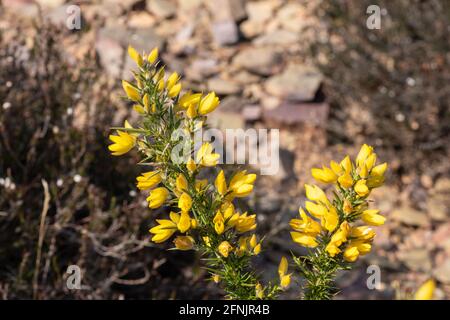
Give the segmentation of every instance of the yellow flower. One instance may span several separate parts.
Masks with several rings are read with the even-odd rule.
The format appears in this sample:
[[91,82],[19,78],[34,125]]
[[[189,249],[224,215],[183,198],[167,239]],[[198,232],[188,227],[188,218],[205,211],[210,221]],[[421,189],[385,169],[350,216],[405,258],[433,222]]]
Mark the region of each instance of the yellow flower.
[[179,198],[178,203],[178,208],[180,208],[183,212],[187,212],[191,209],[192,205],[192,198],[185,192],[183,192]]
[[344,188],[350,188],[353,184],[353,180],[350,174],[349,173],[345,173],[339,177],[338,180],[339,184]]
[[200,101],[202,94],[200,93],[193,94],[189,91],[190,92],[186,92],[179,100],[178,103],[182,108],[187,109],[190,105],[196,106]]
[[436,285],[435,281],[433,279],[429,279],[429,280],[422,284],[415,294],[414,297],[415,300],[432,300],[433,298]]
[[208,183],[208,180],[206,179],[202,179],[200,180],[196,180],[195,183],[195,189],[199,192],[206,187],[207,187]]
[[183,174],[181,172],[177,177],[175,183],[176,190],[180,193],[188,190],[188,184],[187,180]]
[[170,92],[170,89],[176,85],[179,79],[179,76],[177,72],[173,72],[169,77],[167,80],[167,88]]
[[300,232],[290,232],[293,241],[303,246],[313,248],[317,246],[318,244],[314,237]]
[[229,254],[233,249],[233,247],[231,245],[228,241],[224,241],[220,243],[218,248],[219,252],[223,257],[227,258]]
[[257,239],[255,234],[253,234],[250,239],[249,242],[249,243],[252,248],[256,248],[255,247],[257,244]]
[[224,195],[226,194],[227,190],[227,186],[225,178],[224,172],[222,169],[217,176],[215,180],[215,186],[218,193],[223,196]]
[[333,234],[330,240],[330,241],[326,247],[326,251],[333,257],[340,252],[339,246],[343,243],[346,242],[351,229],[347,221],[344,221],[341,225],[339,229]]
[[181,90],[182,87],[180,83],[178,83],[176,84],[170,88],[168,93],[169,97],[171,97],[172,98],[177,96]]
[[291,274],[286,274],[288,275],[283,275],[280,280],[280,286],[282,289],[286,289],[290,284],[291,280]]
[[359,255],[359,253],[358,249],[354,246],[350,246],[344,250],[344,252],[343,256],[346,261],[351,262],[355,262]]
[[158,49],[156,46],[150,53],[148,56],[147,60],[152,64],[155,63],[155,62],[158,58]]
[[196,156],[196,162],[201,165],[207,167],[211,167],[217,165],[220,155],[216,153],[212,153],[213,149],[210,143],[204,143],[200,148],[197,153]]
[[295,230],[313,237],[320,233],[321,229],[321,228],[320,224],[316,221],[312,219],[300,208],[299,211],[301,219],[291,219],[290,224],[291,227]]
[[216,284],[220,282],[220,276],[216,274],[212,276],[212,279]]
[[213,220],[214,225],[216,233],[219,235],[223,233],[225,229],[224,218],[221,212],[219,211],[218,210]]
[[361,215],[361,219],[366,223],[369,225],[375,226],[379,226],[384,224],[386,219],[385,217],[379,214],[380,210],[372,209],[368,210],[365,210]]
[[264,289],[260,283],[257,283],[255,287],[255,294],[258,299],[263,299],[264,297]]
[[339,164],[336,162],[332,160],[331,162],[330,160],[330,167],[333,172],[338,176],[340,176],[343,172],[344,174],[344,171],[340,164]]
[[345,199],[343,203],[343,209],[344,213],[349,214],[353,211],[353,208],[351,202],[347,199]]
[[159,225],[154,227],[149,230],[149,232],[154,234],[154,235],[151,240],[156,243],[160,243],[165,241],[169,239],[175,232],[177,228],[176,224],[171,220],[165,219],[158,219],[156,220]]
[[253,249],[253,253],[256,255],[258,255],[261,251],[261,244],[257,244]]
[[212,92],[201,99],[198,110],[201,115],[205,115],[215,110],[219,104],[220,103],[219,98],[214,94],[216,93]]
[[190,229],[192,220],[189,215],[187,211],[182,211],[180,215],[178,216],[177,214],[173,213],[172,213],[174,221],[176,220],[177,224],[177,227],[181,233],[184,233]]
[[373,168],[372,169],[370,173],[372,175],[377,177],[381,177],[385,175],[384,174],[387,168],[387,163],[383,163],[383,164],[378,165]]
[[375,236],[376,235],[373,229],[367,226],[357,226],[359,227],[355,227],[351,228],[350,237],[355,238],[358,240],[363,241],[372,241]]
[[355,161],[357,166],[362,166],[365,162],[368,157],[373,154],[373,147],[370,146],[366,144],[364,144],[361,148],[357,156]]
[[161,92],[164,90],[165,84],[164,79],[160,79],[157,83],[157,87],[156,85],[158,91]]
[[149,204],[149,208],[153,209],[158,208],[163,205],[163,204],[166,200],[169,194],[169,192],[166,188],[162,187],[160,187],[152,190],[147,198],[147,200]]
[[238,217],[237,221],[235,226],[234,226],[237,232],[242,233],[250,231],[255,229],[256,227],[256,215],[251,215],[247,216],[247,212]]
[[195,161],[191,158],[189,158],[188,162],[187,160],[186,166],[190,173],[194,172],[196,170],[196,166]]
[[320,219],[321,217],[327,213],[327,209],[324,205],[320,204],[318,204],[308,201],[306,201],[305,204],[306,209],[310,214],[316,218]]
[[140,99],[140,97],[139,90],[134,86],[130,83],[124,80],[122,80],[122,86],[127,95],[127,96],[130,100],[138,102]]
[[131,46],[129,44],[128,49],[128,53],[132,60],[140,67],[142,67],[143,63],[143,59],[141,55]]
[[256,174],[247,174],[246,169],[235,174],[231,180],[228,188],[231,192],[230,197],[245,197],[249,195],[253,190],[253,186],[254,182],[256,179]]
[[366,181],[364,180],[358,180],[355,185],[354,188],[355,192],[360,196],[363,197],[368,195],[370,191],[366,184]]
[[353,167],[350,157],[348,155],[341,161],[340,166],[344,169],[345,173],[350,173]]
[[174,240],[175,247],[179,250],[184,250],[182,251],[190,250],[193,248],[194,244],[194,240],[192,237],[188,236],[177,236]]
[[288,263],[286,257],[283,256],[280,261],[279,268],[278,266],[278,271],[280,278],[287,273],[288,267]]
[[335,244],[331,243],[329,243],[326,247],[326,249],[325,249],[331,257],[333,257],[340,253],[341,251]]
[[334,171],[327,167],[323,166],[322,169],[317,168],[313,168],[311,171],[313,177],[318,181],[324,183],[333,183],[337,180],[338,176],[337,175]]
[[112,153],[111,154],[115,156],[119,156],[124,154],[130,151],[135,145],[136,141],[136,137],[126,132],[118,130],[117,133],[119,135],[110,135],[109,138],[113,143],[114,144],[109,145],[108,148]]
[[317,186],[315,185],[311,185],[305,184],[306,197],[310,200],[313,201],[321,202],[323,204],[327,205],[330,203],[329,202],[323,190]]
[[150,171],[148,172],[142,173],[141,176],[136,177],[137,183],[137,187],[141,190],[146,190],[151,189],[160,183],[162,180],[161,174],[157,171]]
[[327,211],[322,217],[321,222],[322,226],[328,231],[331,232],[335,230],[339,222],[339,217],[337,212],[335,208],[331,207],[329,211]]
[[286,289],[289,285],[291,281],[291,274],[286,274],[288,269],[288,264],[287,259],[283,256],[281,259],[278,269],[278,271],[280,279],[280,286],[282,289]]
[[202,238],[204,242],[207,247],[211,247],[211,245],[210,238],[206,236],[202,237]]
[[192,119],[196,117],[197,116],[197,112],[195,104],[190,104],[192,105],[189,105],[186,111],[186,114],[189,119]]

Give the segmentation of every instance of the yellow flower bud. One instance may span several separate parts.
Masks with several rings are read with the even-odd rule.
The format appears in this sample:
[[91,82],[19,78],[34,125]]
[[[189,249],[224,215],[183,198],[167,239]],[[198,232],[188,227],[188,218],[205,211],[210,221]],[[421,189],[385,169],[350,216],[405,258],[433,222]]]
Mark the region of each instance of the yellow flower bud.
[[191,173],[195,171],[196,170],[196,166],[195,162],[191,157],[187,162],[186,166],[187,168]]
[[217,176],[215,180],[215,186],[218,193],[223,196],[224,195],[226,194],[227,190],[227,186],[225,178],[224,172],[222,169]]
[[161,174],[157,171],[150,171],[148,172],[142,173],[141,176],[136,177],[137,183],[137,187],[141,190],[146,190],[151,189],[161,182],[162,180]]
[[288,267],[288,262],[286,258],[286,257],[283,256],[280,261],[279,268],[278,266],[278,271],[280,278],[287,273]]
[[429,280],[422,284],[415,294],[414,297],[415,300],[432,300],[433,298],[436,285],[435,281],[433,279],[429,279]]
[[216,284],[220,282],[220,276],[216,274],[212,276],[212,279]]
[[257,283],[255,287],[255,294],[258,299],[263,299],[264,297],[264,289],[260,283]]
[[337,180],[338,176],[331,169],[324,166],[323,167],[322,169],[317,168],[313,168],[311,171],[313,177],[318,181],[324,183],[333,183]]
[[158,49],[156,46],[150,53],[147,58],[148,62],[152,64],[155,63],[155,62],[158,58]]
[[128,53],[132,60],[140,67],[142,67],[143,63],[143,59],[141,55],[131,46],[129,44],[128,49]]
[[346,188],[350,188],[353,184],[353,180],[350,174],[348,173],[344,173],[343,175],[338,178],[338,181],[341,186],[341,187]]
[[192,237],[188,236],[177,236],[174,240],[175,247],[179,250],[183,250],[183,251],[192,249],[194,245],[194,240]]
[[183,192],[179,198],[178,205],[178,206],[181,210],[186,212],[190,210],[192,206],[192,198],[185,192],[184,193]]
[[313,248],[317,246],[318,244],[314,237],[300,232],[290,232],[293,241],[303,246]]
[[222,242],[221,242],[218,248],[219,252],[223,257],[227,258],[229,254],[233,249],[233,248],[229,242],[228,241],[224,241]]
[[122,86],[127,96],[130,100],[138,102],[140,99],[140,95],[138,89],[135,87],[130,83],[124,80],[122,80]]
[[344,250],[344,252],[343,256],[345,260],[349,262],[353,262],[356,261],[359,255],[359,253],[358,249],[354,246],[350,246]]
[[149,204],[149,208],[153,209],[158,208],[165,202],[169,194],[169,192],[166,188],[162,187],[160,187],[151,191],[150,195],[146,198]]
[[201,100],[199,106],[199,114],[204,115],[208,114],[216,109],[220,102],[218,97],[216,96],[214,92],[211,92],[203,98]]
[[358,180],[354,187],[355,192],[361,197],[367,196],[369,193],[370,192],[366,184],[366,181],[364,180]]
[[361,219],[366,223],[369,225],[375,226],[379,226],[384,224],[386,219],[385,217],[377,213],[381,212],[378,210],[372,209],[370,210],[365,210],[361,215]]
[[283,275],[280,280],[280,286],[282,289],[286,289],[290,284],[291,280],[291,274],[286,274],[288,275]]
[[182,87],[180,83],[178,83],[176,84],[170,88],[168,93],[169,97],[171,97],[172,98],[177,96],[181,90]]

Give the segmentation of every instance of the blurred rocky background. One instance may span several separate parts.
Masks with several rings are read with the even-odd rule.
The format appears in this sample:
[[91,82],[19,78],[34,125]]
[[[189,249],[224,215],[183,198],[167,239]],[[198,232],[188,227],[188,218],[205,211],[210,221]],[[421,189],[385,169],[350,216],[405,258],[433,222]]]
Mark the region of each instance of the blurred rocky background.
[[[191,253],[168,251],[149,242],[148,229],[155,215],[146,208],[145,195],[136,191],[134,180],[139,171],[133,157],[112,158],[107,151],[108,128],[135,116],[121,98],[120,79],[130,77],[133,64],[126,54],[128,44],[147,52],[157,46],[168,69],[181,73],[186,89],[215,91],[221,98],[221,106],[210,119],[211,126],[222,128],[274,128],[280,130],[281,170],[274,176],[260,176],[253,196],[242,204],[258,214],[260,234],[267,233],[264,252],[255,262],[267,279],[274,277],[280,256],[304,252],[290,241],[288,223],[305,200],[303,185],[312,181],[309,168],[344,158],[345,154],[355,155],[362,143],[373,144],[381,161],[388,161],[390,168],[386,186],[373,192],[374,203],[388,218],[386,225],[378,228],[373,252],[359,261],[355,271],[342,273],[338,281],[342,299],[392,299],[413,292],[426,278],[433,277],[438,281],[437,299],[450,298],[450,153],[450,2],[443,0],[410,1],[202,0],[79,0],[0,0],[0,297],[5,299],[32,298],[86,299],[217,298],[221,294],[213,283],[207,282],[198,257]],[[76,264],[83,270],[82,290],[70,290],[66,288],[67,267]],[[370,30],[366,27],[367,7],[376,3],[381,9],[381,29]],[[381,268],[381,286],[375,290],[368,290],[366,267],[373,263]],[[71,30],[66,26],[73,9],[77,5],[81,14],[81,30]],[[296,290],[290,288],[283,298],[296,298]]]

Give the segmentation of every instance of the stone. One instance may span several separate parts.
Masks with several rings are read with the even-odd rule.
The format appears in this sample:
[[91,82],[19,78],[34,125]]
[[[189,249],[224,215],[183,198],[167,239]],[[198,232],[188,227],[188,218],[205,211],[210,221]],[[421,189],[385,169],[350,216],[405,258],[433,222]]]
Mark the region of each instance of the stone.
[[230,45],[236,43],[239,39],[238,27],[234,21],[230,20],[224,21],[214,22],[212,26],[212,31],[215,42],[222,46],[226,45]]
[[59,6],[61,6],[67,1],[63,0],[35,0],[39,5],[45,8],[55,8]]
[[283,29],[298,33],[305,27],[308,15],[305,11],[304,7],[299,3],[291,2],[280,8],[277,13],[277,19],[283,28]]
[[174,16],[176,12],[176,8],[174,4],[169,0],[147,0],[147,9],[156,16],[161,19],[165,19],[170,18]]
[[197,81],[203,81],[205,77],[209,77],[219,72],[219,68],[218,63],[216,59],[208,58],[197,58],[189,64],[186,70],[186,74],[187,78]]
[[274,11],[277,5],[274,1],[268,0],[264,1],[248,1],[246,4],[246,10],[249,20],[254,21],[265,22],[271,19],[274,15]]
[[251,39],[263,33],[264,31],[264,23],[259,21],[247,20],[248,21],[244,21],[240,26],[240,29],[242,33],[247,39]]
[[394,210],[391,215],[391,218],[404,224],[411,226],[419,226],[424,227],[430,224],[428,217],[426,213],[416,210],[408,205],[404,205]]
[[242,85],[247,85],[255,83],[259,81],[260,79],[261,78],[245,70],[242,70],[232,75],[234,81]]
[[450,218],[449,203],[449,199],[440,195],[436,195],[432,194],[430,195],[429,195],[426,201],[426,205],[428,213],[431,218],[436,221],[446,221]]
[[155,17],[154,17],[150,14],[148,12],[142,11],[134,11],[129,14],[127,21],[128,26],[132,28],[149,28],[155,25],[156,21]]
[[447,258],[442,265],[438,266],[434,271],[434,275],[438,281],[439,281],[446,284],[450,284],[450,258]]
[[265,88],[269,93],[282,98],[295,101],[312,101],[315,97],[323,78],[322,74],[315,69],[315,68],[299,64],[290,64],[281,74],[270,77],[265,83]]
[[24,17],[31,18],[37,17],[39,14],[39,8],[37,4],[32,0],[3,0],[1,3],[2,7],[1,8],[15,13],[20,15]]
[[245,17],[245,13],[242,2],[241,0],[208,0],[206,4],[212,16],[211,30],[214,40],[218,45],[223,46],[234,44],[239,40],[239,30],[237,26],[237,22]]
[[234,58],[232,62],[235,67],[242,68],[251,72],[261,75],[265,76],[274,74],[279,70],[282,59],[281,55],[276,49],[267,47],[259,48],[250,47],[240,51]]
[[241,86],[229,80],[224,79],[222,78],[216,77],[208,80],[207,84],[208,88],[209,91],[213,91],[217,93],[219,95],[228,95],[239,94],[241,91]]
[[262,35],[255,39],[254,39],[253,43],[256,45],[268,45],[287,46],[292,44],[296,44],[300,42],[300,38],[299,35],[293,32],[285,30],[275,30],[275,31],[268,33]]
[[305,123],[324,127],[327,121],[329,110],[329,105],[326,103],[297,103],[285,102],[275,109],[264,110],[263,115],[264,120],[273,123],[291,125]]
[[414,271],[427,272],[431,271],[432,266],[431,262],[431,258],[428,250],[424,249],[413,249],[406,251],[402,251],[398,253],[399,258],[410,270]]
[[262,116],[262,110],[260,106],[258,105],[248,105],[244,107],[242,113],[245,120],[251,122],[260,120]]
[[223,111],[218,108],[216,111],[208,115],[208,122],[211,128],[216,128],[220,130],[233,129],[240,129],[245,127],[245,123],[243,117],[239,113],[230,111]]

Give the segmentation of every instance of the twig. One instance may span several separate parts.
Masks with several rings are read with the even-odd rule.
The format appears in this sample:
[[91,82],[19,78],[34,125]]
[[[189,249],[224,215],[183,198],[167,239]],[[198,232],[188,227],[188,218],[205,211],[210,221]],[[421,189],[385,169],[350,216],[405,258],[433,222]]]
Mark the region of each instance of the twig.
[[44,190],[44,199],[43,208],[41,213],[41,217],[39,231],[39,235],[37,251],[36,258],[35,266],[35,270],[33,278],[33,295],[34,299],[37,299],[38,285],[38,280],[40,265],[41,256],[42,248],[43,243],[45,234],[45,220],[49,207],[50,199],[51,199],[49,191],[48,184],[44,179],[41,180]]

